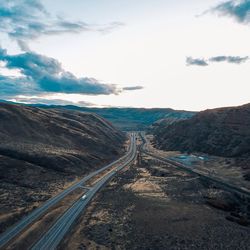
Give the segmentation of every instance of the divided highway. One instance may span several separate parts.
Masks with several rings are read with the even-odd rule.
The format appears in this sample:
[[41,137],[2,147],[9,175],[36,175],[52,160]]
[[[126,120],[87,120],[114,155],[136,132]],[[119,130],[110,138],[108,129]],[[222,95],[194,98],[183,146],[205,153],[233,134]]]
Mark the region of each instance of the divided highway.
[[132,139],[131,137],[132,144],[130,157],[122,164],[107,174],[99,181],[81,198],[74,203],[73,206],[68,209],[56,222],[50,229],[49,231],[45,233],[41,239],[32,247],[32,250],[50,249],[51,250],[55,249],[66,234],[78,216],[82,213],[84,209],[88,204],[101,187],[102,187],[115,175],[121,170],[135,159],[137,150],[136,145],[136,139],[135,134],[132,134]]
[[[123,164],[127,165],[135,157],[136,151],[135,139],[135,135],[133,132],[130,136],[130,145],[129,150],[124,156],[108,165],[98,170],[93,172],[85,177],[75,184],[66,189],[62,192],[45,202],[44,204],[33,211],[27,216],[23,218],[23,219],[8,230],[1,235],[0,236],[0,247],[2,247],[18,235],[26,228],[30,225],[53,206],[60,201],[71,192],[76,189],[82,186],[82,185],[93,177],[119,163]],[[89,200],[87,198],[86,201],[82,202],[79,201],[75,203],[74,207],[78,207],[82,209],[83,207],[79,205],[82,205]],[[90,194],[94,191],[91,189]],[[74,211],[76,209],[70,208]],[[124,164],[121,162],[125,161]]]

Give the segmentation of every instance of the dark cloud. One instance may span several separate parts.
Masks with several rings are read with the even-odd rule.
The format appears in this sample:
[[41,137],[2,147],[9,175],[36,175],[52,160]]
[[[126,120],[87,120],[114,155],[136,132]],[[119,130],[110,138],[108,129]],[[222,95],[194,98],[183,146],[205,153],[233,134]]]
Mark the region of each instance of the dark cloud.
[[0,63],[4,61],[4,68],[18,70],[22,75],[14,77],[0,75],[0,97],[6,99],[22,95],[28,97],[32,95],[38,96],[51,93],[80,94],[102,95],[117,94],[124,91],[113,84],[104,84],[93,78],[84,77],[80,79],[71,73],[64,70],[59,62],[55,59],[33,52],[29,49],[28,42],[41,36],[46,35],[54,35],[66,33],[78,33],[86,31],[96,31],[102,33],[110,32],[119,27],[125,24],[118,22],[113,22],[106,25],[93,25],[80,21],[69,20],[64,17],[52,16],[44,7],[40,0],[0,0],[0,33],[6,34],[11,38],[16,41],[19,46],[24,53],[13,55],[8,54],[7,51],[0,47]]
[[7,54],[6,50],[0,48],[0,61],[4,62],[6,68],[19,70],[23,77],[12,77],[0,76],[0,86],[1,94],[6,93],[20,94],[29,93],[45,92],[52,93],[50,92],[59,93],[71,93],[99,95],[102,94],[106,95],[113,94],[118,94],[121,90],[117,88],[117,86],[113,84],[103,84],[93,78],[78,78],[71,73],[64,70],[59,62],[55,59],[32,52],[28,52],[15,55],[11,55]]
[[130,87],[124,87],[123,90],[126,91],[140,90],[144,88],[143,86],[132,86]]
[[215,56],[217,57],[213,57],[206,59],[198,59],[190,57],[188,57],[186,58],[186,62],[187,66],[193,65],[200,66],[208,66],[209,64],[208,62],[212,63],[215,62],[225,62],[233,64],[239,64],[244,63],[249,60],[249,57],[247,56],[243,57],[237,56]]
[[187,57],[186,60],[186,65],[189,66],[193,65],[200,66],[208,66],[208,62],[207,64],[206,60],[198,58]]
[[38,90],[33,82],[24,77],[16,77],[4,76],[0,75],[0,97],[4,99],[9,99],[7,98],[12,97],[18,95],[31,95],[38,92]]
[[9,37],[15,40],[23,51],[28,51],[29,49],[27,42],[31,40],[31,39],[35,39],[43,35],[54,35],[66,33],[79,33],[85,31],[97,31],[102,33],[109,32],[118,27],[124,25],[123,23],[115,22],[105,25],[91,25],[81,21],[76,21],[68,20],[62,17],[54,17],[49,13],[47,11],[39,0],[0,0],[0,32],[2,32],[9,35]]
[[215,56],[217,57],[213,57],[208,60],[211,62],[226,62],[236,64],[240,64],[245,62],[250,59],[249,58],[248,56],[244,57],[236,56]]
[[213,12],[216,12],[220,14],[220,15],[227,16],[231,17],[237,20],[238,22],[247,24],[248,23],[250,22],[250,0],[240,0],[242,1],[237,0],[227,1],[220,4],[213,8],[212,9]]

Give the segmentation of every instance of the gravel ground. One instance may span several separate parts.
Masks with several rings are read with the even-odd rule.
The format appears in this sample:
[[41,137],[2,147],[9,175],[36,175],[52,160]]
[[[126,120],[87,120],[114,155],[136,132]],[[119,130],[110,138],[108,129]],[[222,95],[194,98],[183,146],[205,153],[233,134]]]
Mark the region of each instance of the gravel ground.
[[75,225],[68,237],[64,240],[58,249],[198,249],[250,249],[250,228],[248,224],[250,216],[250,201],[226,192],[203,180],[182,172],[172,167],[158,162],[148,157],[143,157],[140,165],[134,165],[113,179],[98,195]]

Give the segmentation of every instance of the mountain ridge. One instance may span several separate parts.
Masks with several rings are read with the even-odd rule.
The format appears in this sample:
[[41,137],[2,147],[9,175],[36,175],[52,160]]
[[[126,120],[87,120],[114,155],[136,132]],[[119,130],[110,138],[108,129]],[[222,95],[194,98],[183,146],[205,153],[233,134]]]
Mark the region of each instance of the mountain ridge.
[[49,110],[21,105],[4,103],[0,103],[0,189],[1,195],[0,200],[1,204],[0,215],[2,217],[0,225],[0,232],[17,221],[19,217],[31,210],[36,206],[67,186],[75,180],[115,160],[124,153],[126,136],[109,122],[95,114],[73,111],[51,109]]
[[84,112],[88,112],[97,114],[103,117],[108,120],[114,125],[118,128],[125,131],[140,130],[146,130],[150,126],[157,121],[161,119],[167,118],[180,119],[184,119],[192,117],[197,112],[181,110],[176,110],[169,108],[153,108],[149,109],[143,108],[130,108],[114,107],[102,108],[86,107],[82,107],[71,105],[67,105],[63,106],[59,105],[31,104],[31,106],[39,107],[45,109],[58,109],[75,110]]
[[245,155],[245,154],[250,155],[250,103],[241,106],[212,109],[210,109],[200,112],[191,118],[183,121],[179,121],[175,123],[161,127],[159,130],[155,131],[155,141],[159,148],[166,150],[174,150],[191,152],[196,151],[227,157],[235,157]]

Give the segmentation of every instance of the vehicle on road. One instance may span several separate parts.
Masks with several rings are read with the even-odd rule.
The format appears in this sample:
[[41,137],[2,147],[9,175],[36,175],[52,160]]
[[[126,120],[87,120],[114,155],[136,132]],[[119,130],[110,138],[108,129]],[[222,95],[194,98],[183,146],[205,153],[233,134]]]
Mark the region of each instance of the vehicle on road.
[[86,193],[85,196],[84,194],[81,198],[81,200],[85,200],[87,197]]

